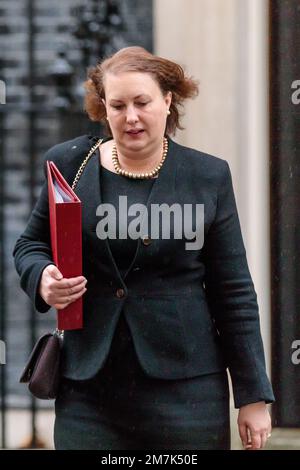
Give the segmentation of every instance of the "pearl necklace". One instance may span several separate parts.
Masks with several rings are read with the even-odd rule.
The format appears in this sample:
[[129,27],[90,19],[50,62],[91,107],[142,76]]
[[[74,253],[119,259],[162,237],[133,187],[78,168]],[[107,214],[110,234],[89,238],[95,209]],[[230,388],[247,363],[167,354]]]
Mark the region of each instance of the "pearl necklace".
[[149,179],[155,177],[159,172],[166,158],[168,150],[168,141],[165,137],[164,139],[163,146],[163,151],[162,158],[160,162],[152,171],[143,173],[133,173],[133,172],[122,169],[120,165],[117,152],[116,146],[114,143],[112,150],[112,159],[113,163],[116,173],[130,178],[139,179]]

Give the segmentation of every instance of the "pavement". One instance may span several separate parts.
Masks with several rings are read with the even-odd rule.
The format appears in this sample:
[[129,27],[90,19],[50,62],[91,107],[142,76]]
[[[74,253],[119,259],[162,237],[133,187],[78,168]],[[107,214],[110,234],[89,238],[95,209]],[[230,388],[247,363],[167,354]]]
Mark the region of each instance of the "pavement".
[[[6,413],[6,447],[10,449],[17,449],[32,448],[31,442],[32,442],[31,421],[31,414],[28,410],[12,409]],[[54,417],[54,412],[52,408],[48,410],[39,410],[36,415],[36,435],[38,443],[33,448],[54,449],[53,437]]]

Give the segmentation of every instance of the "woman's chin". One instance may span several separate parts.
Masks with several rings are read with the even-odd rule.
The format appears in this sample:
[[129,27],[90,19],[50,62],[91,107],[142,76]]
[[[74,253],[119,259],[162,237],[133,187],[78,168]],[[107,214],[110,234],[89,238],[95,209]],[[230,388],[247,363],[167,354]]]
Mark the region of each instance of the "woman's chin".
[[138,137],[133,137],[129,135],[125,135],[123,142],[129,148],[137,149],[140,148],[144,146],[146,141],[146,135],[145,130],[144,132],[137,136]]

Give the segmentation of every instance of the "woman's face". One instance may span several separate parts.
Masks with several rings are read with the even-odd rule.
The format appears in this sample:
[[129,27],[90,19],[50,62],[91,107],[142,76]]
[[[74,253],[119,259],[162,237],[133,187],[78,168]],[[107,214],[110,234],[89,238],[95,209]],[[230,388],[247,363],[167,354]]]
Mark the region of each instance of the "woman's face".
[[165,132],[167,113],[171,103],[171,91],[164,97],[157,83],[150,74],[138,72],[124,72],[117,74],[107,73],[104,80],[105,96],[104,102],[110,127],[114,138],[117,144],[122,148],[128,150],[138,150],[148,145],[160,145]]

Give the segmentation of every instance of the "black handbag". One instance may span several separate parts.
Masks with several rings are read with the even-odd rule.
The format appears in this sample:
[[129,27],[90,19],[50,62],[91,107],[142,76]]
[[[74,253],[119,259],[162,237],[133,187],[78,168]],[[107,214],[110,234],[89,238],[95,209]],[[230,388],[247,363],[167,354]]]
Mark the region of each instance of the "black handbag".
[[36,397],[40,399],[55,399],[57,394],[60,376],[60,363],[61,351],[63,340],[63,332],[56,330],[52,333],[48,333],[41,336],[35,345],[19,380],[20,383],[28,383],[28,387],[31,393]]

